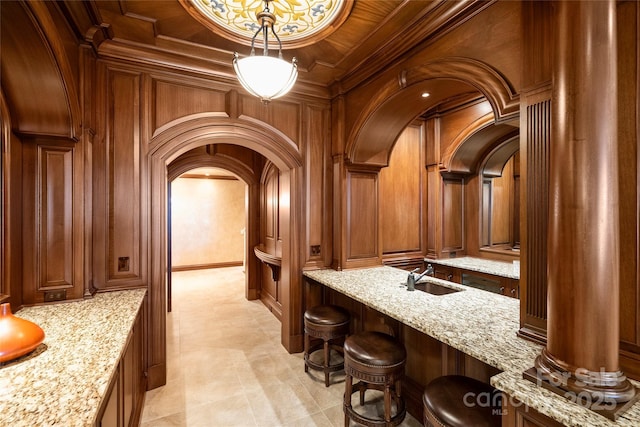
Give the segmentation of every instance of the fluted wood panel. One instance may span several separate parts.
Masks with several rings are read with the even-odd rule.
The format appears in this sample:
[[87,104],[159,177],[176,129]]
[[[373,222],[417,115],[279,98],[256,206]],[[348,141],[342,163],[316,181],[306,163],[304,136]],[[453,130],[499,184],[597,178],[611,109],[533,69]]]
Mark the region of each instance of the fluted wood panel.
[[545,99],[538,102],[532,103],[526,107],[526,128],[521,131],[526,134],[525,142],[526,146],[526,250],[526,261],[522,264],[526,269],[526,278],[525,295],[523,299],[525,312],[521,326],[543,334],[546,329],[547,307],[547,250],[548,210],[549,202],[548,197],[549,161],[551,130],[551,99]]

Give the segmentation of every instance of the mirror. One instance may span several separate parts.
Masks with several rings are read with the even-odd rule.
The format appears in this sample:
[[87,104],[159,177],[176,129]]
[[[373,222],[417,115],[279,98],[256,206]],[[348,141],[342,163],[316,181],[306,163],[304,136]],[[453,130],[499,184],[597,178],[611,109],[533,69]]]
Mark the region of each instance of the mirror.
[[519,251],[520,245],[520,220],[519,204],[520,194],[520,173],[519,138],[516,137],[505,142],[492,151],[487,157],[480,173],[482,185],[481,192],[481,206],[480,243],[481,249],[487,249],[511,251]]

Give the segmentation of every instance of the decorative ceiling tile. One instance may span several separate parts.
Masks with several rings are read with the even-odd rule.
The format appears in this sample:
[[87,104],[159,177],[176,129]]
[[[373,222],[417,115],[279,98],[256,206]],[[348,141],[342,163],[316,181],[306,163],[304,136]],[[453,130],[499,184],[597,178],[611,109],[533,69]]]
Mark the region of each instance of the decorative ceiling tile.
[[[285,47],[299,46],[324,37],[334,30],[346,17],[352,6],[352,1],[348,8],[345,0],[271,0],[269,4],[269,9],[276,17],[274,28]],[[216,27],[223,30],[221,34],[236,41],[249,45],[259,27],[256,15],[265,9],[265,2],[261,0],[187,0]],[[259,33],[256,38],[261,40],[263,36]]]

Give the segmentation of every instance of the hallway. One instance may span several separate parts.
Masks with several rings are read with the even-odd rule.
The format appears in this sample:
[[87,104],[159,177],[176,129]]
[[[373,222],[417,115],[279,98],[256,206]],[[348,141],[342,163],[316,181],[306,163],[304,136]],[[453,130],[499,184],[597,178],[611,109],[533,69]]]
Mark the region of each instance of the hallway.
[[[311,371],[310,376],[304,372],[302,353],[289,355],[280,343],[280,323],[260,301],[247,301],[244,297],[244,274],[241,267],[198,270],[173,273],[173,311],[167,315],[167,352],[168,368],[166,385],[147,393],[141,421],[141,427],[187,426],[192,427],[235,426],[301,426],[343,426],[342,398],[344,388],[343,375],[333,374],[331,387],[325,388],[321,372]],[[401,426],[412,427],[422,425],[408,414]]]

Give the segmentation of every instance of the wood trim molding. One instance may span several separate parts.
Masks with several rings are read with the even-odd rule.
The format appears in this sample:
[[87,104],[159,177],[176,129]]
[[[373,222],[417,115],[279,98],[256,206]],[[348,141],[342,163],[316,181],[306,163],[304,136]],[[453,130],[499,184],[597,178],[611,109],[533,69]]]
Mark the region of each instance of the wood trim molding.
[[[452,79],[459,80],[475,88],[486,97],[491,106],[495,123],[511,122],[519,117],[520,97],[513,89],[511,84],[489,65],[471,58],[451,57],[441,59],[416,67],[403,70],[396,76],[390,77],[380,90],[371,97],[352,127],[345,152],[347,159],[353,164],[374,164],[382,167],[387,166],[390,153],[393,147],[394,138],[379,138],[376,146],[369,136],[377,124],[390,122],[383,119],[393,105],[399,105],[412,96],[418,96],[423,90],[421,83],[429,80],[440,79]],[[393,127],[387,132],[397,134],[413,120],[416,112],[411,110],[412,116],[394,120]],[[371,153],[378,153],[374,157]]]

